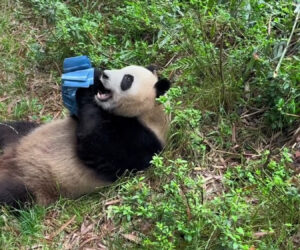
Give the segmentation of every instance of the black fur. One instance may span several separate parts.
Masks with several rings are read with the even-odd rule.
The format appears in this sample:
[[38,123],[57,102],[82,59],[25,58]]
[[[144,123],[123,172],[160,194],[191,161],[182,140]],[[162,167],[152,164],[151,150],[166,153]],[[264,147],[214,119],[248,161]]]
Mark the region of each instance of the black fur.
[[1,179],[0,182],[0,204],[5,204],[12,207],[16,208],[20,208],[25,202],[29,202],[32,201],[31,196],[26,187],[22,182],[11,176],[5,176],[5,179]]
[[[163,78],[165,79],[159,79],[159,80],[155,85],[156,90],[157,94],[156,97],[158,97],[165,94],[168,91],[171,86],[171,82],[167,79]],[[145,67],[154,74],[156,74],[157,68],[157,67],[153,65],[149,65],[149,66]]]
[[25,185],[22,181],[20,177],[22,177],[22,171],[19,167],[15,159],[16,153],[14,149],[7,151],[6,155],[2,156],[0,159],[0,164],[1,168],[0,175],[0,205],[8,205],[12,207],[19,208],[26,202],[32,201],[31,196],[27,189]]
[[150,65],[146,67],[148,70],[155,74],[157,70],[157,67],[153,65]]
[[122,86],[120,86],[123,91],[125,91],[129,89],[131,88],[129,87],[131,87],[134,80],[134,77],[131,75],[127,74],[125,75],[124,76],[122,80],[121,85]]
[[171,82],[169,80],[165,79],[160,79],[155,85],[156,90],[157,94],[157,98],[158,97],[165,94],[169,89],[171,85]]
[[97,72],[95,72],[95,84],[88,89],[79,89],[77,92],[78,116],[77,139],[77,148],[78,156],[85,165],[95,170],[100,176],[105,177],[109,180],[114,181],[126,171],[133,172],[145,169],[149,166],[153,155],[162,151],[162,145],[153,133],[139,122],[137,118],[131,118],[116,116],[100,108],[94,101],[94,96],[100,83],[98,79]]
[[0,123],[0,150],[7,146],[8,145],[16,142],[22,137],[26,135],[31,131],[38,126],[38,124],[34,122],[18,121],[20,122],[10,122]]

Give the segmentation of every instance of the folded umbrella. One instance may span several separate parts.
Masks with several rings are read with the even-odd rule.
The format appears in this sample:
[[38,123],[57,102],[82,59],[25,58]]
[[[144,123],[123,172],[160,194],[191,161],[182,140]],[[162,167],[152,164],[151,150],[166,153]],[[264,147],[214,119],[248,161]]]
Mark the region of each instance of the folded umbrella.
[[62,80],[62,97],[64,106],[69,110],[72,115],[77,115],[77,111],[76,94],[78,88],[87,88],[94,84],[94,69],[91,64],[90,59],[86,56],[76,56],[78,57],[65,58],[63,65],[63,73],[61,78]]

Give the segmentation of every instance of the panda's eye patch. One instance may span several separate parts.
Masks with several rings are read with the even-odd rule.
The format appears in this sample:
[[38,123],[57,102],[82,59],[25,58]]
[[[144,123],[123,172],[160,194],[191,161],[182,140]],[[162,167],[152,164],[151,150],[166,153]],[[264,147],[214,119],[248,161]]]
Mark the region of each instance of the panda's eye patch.
[[134,78],[132,75],[127,74],[125,75],[124,76],[121,83],[121,89],[124,91],[129,89],[132,85]]

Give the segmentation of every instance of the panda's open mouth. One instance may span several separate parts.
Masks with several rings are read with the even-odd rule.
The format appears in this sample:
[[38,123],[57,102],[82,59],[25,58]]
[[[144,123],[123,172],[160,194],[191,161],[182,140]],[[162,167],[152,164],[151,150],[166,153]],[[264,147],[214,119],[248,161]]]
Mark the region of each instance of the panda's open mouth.
[[103,102],[107,101],[112,98],[112,91],[108,89],[105,88],[102,83],[101,83],[99,87],[98,92],[96,96],[96,97],[99,101]]
[[103,102],[109,100],[111,97],[112,99],[112,95],[111,91],[110,93],[103,93],[99,91],[96,96],[98,100],[102,101]]

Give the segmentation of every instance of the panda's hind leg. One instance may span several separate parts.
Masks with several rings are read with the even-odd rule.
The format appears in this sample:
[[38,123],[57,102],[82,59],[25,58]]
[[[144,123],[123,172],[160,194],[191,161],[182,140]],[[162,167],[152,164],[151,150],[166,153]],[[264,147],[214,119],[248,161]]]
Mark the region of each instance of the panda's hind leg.
[[30,193],[27,189],[24,183],[16,177],[9,174],[8,173],[4,174],[0,173],[0,204],[3,205],[7,205],[15,208],[19,208],[23,206],[26,202],[31,202],[32,200]]
[[22,121],[18,121],[14,122],[0,122],[0,151],[4,149],[7,145],[17,142],[20,138],[26,135],[39,125],[38,124],[34,122]]
[[25,202],[29,202],[32,200],[31,195],[24,182],[22,179],[23,175],[16,163],[15,158],[15,154],[14,150],[8,150],[5,154],[0,157],[0,205],[8,205],[14,207],[21,207]]

